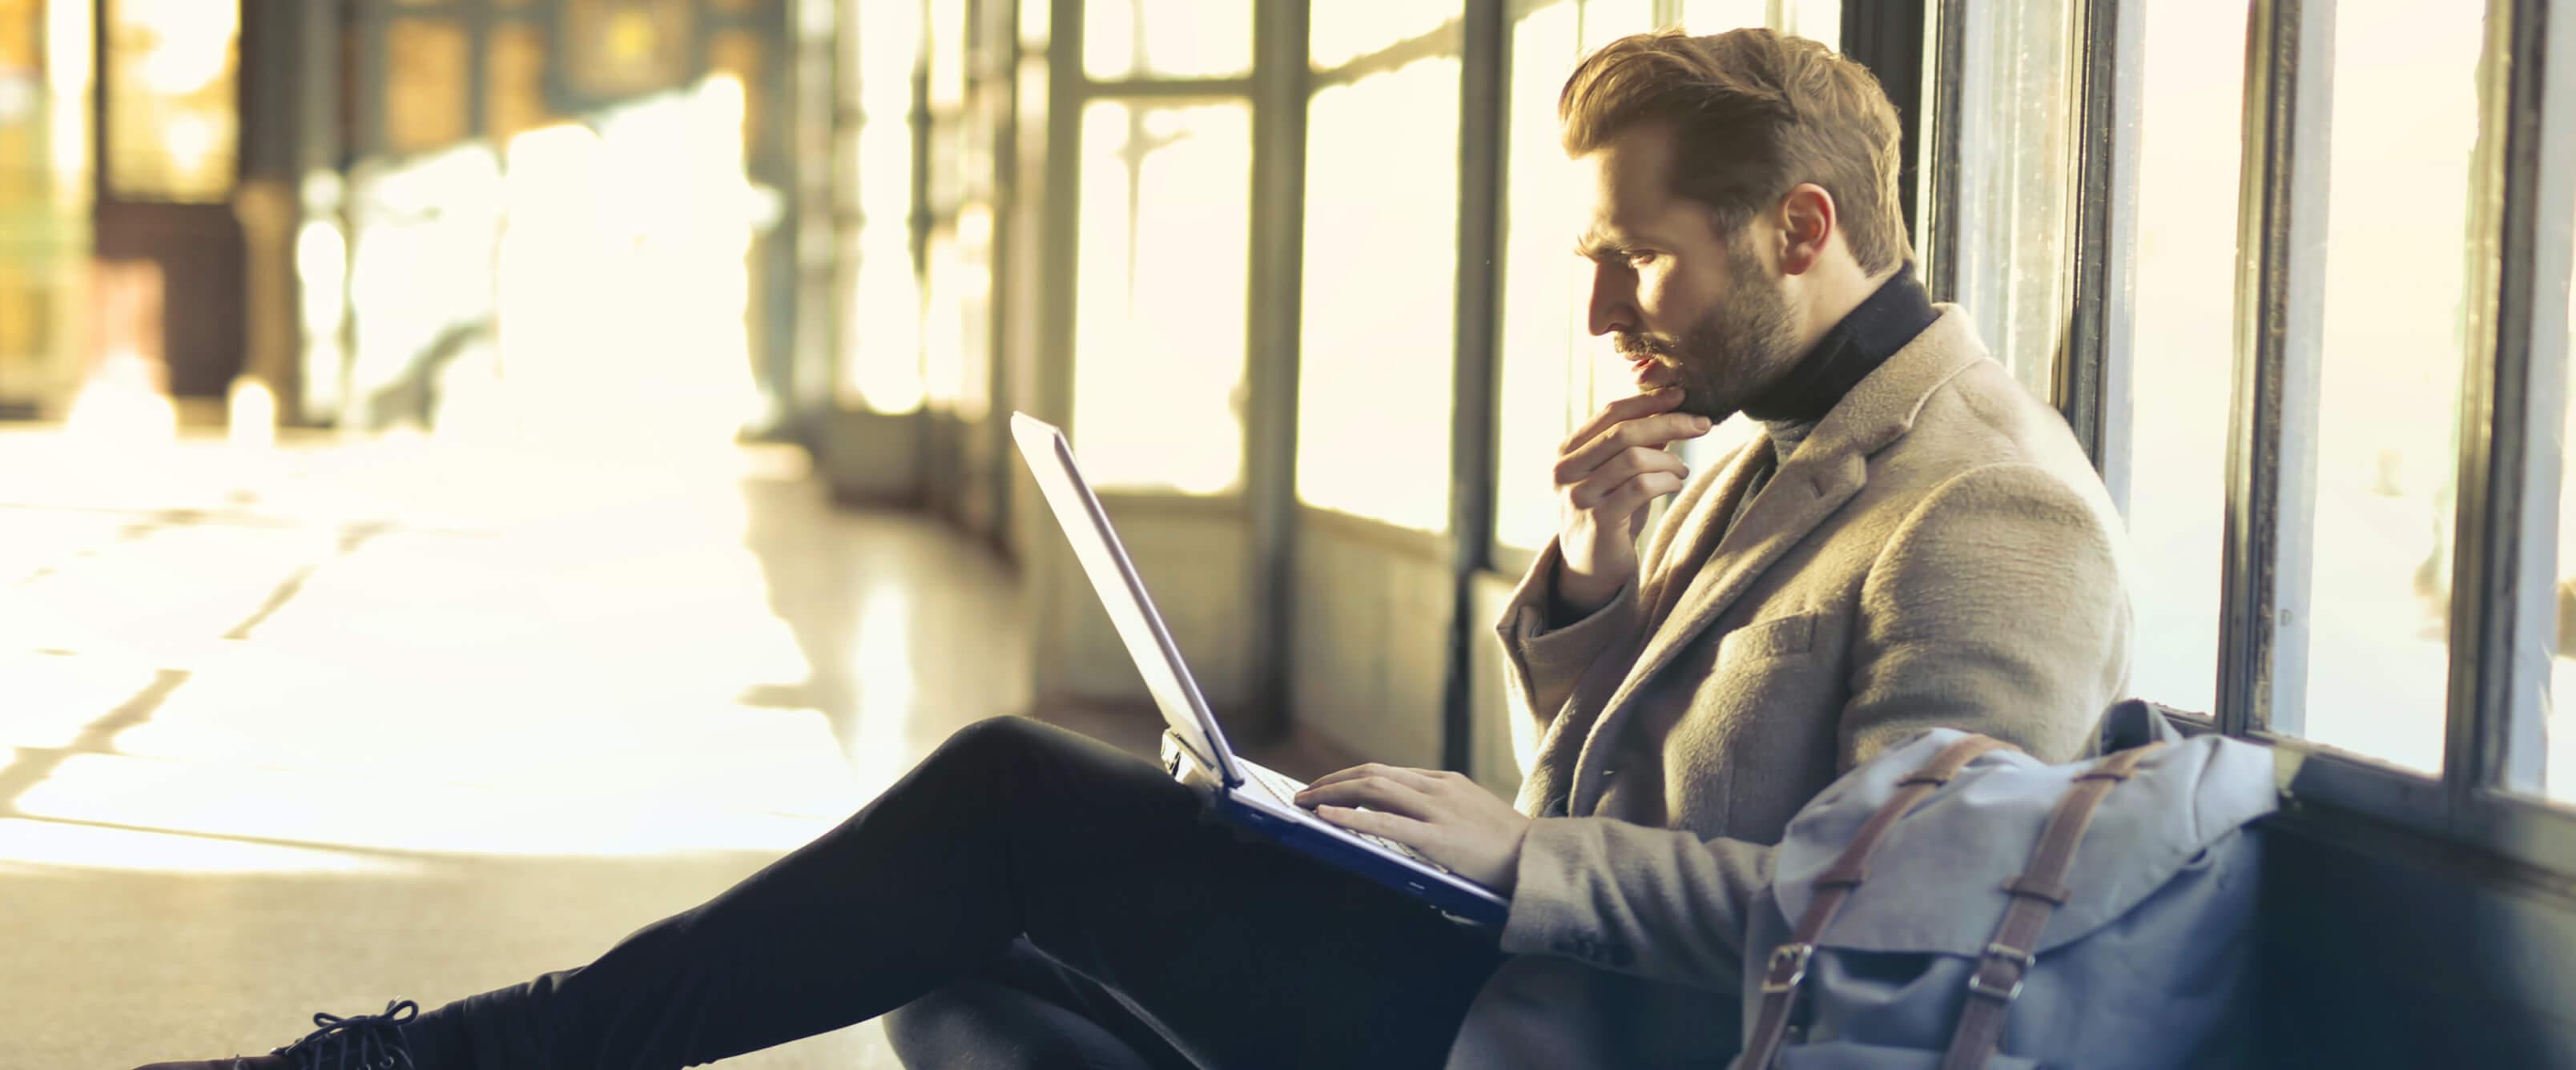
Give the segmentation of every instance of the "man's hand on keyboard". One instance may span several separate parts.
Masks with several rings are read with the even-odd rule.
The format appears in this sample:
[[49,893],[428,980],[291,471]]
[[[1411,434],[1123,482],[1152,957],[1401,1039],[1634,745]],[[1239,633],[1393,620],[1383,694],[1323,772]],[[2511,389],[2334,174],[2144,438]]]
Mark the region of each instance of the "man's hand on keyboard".
[[1530,821],[1506,802],[1459,773],[1369,764],[1322,776],[1297,795],[1294,801],[1337,825],[1404,844],[1461,876],[1507,896],[1512,889],[1520,847]]

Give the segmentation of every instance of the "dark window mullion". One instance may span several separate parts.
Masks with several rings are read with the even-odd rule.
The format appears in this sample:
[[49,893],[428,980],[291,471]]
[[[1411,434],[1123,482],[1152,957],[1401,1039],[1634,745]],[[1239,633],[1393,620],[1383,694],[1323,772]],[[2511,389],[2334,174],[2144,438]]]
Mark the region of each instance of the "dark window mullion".
[[471,136],[488,139],[492,132],[489,116],[489,54],[494,20],[490,11],[490,0],[472,0],[462,5],[457,20],[466,31],[468,44],[468,62],[464,90],[467,128]]
[[1462,68],[1454,377],[1451,458],[1452,507],[1448,534],[1454,600],[1444,711],[1442,758],[1445,767],[1463,772],[1473,770],[1472,648],[1486,630],[1474,611],[1474,579],[1485,563],[1494,525],[1499,299],[1500,282],[1496,269],[1501,233],[1503,155],[1508,81],[1508,32],[1498,0],[1470,0],[1464,19]]
[[1245,479],[1255,607],[1249,636],[1252,684],[1245,726],[1248,735],[1279,734],[1290,726],[1292,623],[1300,608],[1295,568],[1301,511],[1296,494],[1305,161],[1309,65],[1307,5],[1299,0],[1256,0],[1250,248],[1245,430]]
[[1078,85],[1076,105],[1093,99],[1176,100],[1203,100],[1244,99],[1256,94],[1256,83],[1251,77],[1224,79],[1130,79],[1103,81],[1082,80]]
[[2302,725],[2309,627],[2307,594],[2312,573],[2316,435],[2319,386],[2333,40],[2332,3],[2301,0],[2256,0],[2247,37],[2245,149],[2241,190],[2234,378],[2225,527],[2221,653],[2216,705],[2220,726],[2231,735],[2259,729],[2298,736]]
[[1080,122],[1083,46],[1083,0],[1022,0],[1022,3],[1050,3],[1045,177],[1040,249],[1039,349],[1035,360],[1033,396],[1025,400],[1030,411],[1057,424],[1072,436],[1080,433],[1073,412],[1074,281],[1078,273],[1081,128]]
[[[2550,73],[2548,0],[2490,0],[2480,74],[2481,120],[2471,184],[2467,337],[2459,420],[2460,436],[2445,780],[2455,798],[2466,798],[2492,787],[2538,792],[2545,763],[2544,719],[2556,621],[2554,553],[2561,458],[2558,447],[2565,382],[2567,244],[2571,175],[2567,135],[2543,123],[2544,106],[2566,100],[2567,75]],[[2576,56],[2560,51],[2561,67]]]
[[2142,0],[2081,0],[2078,46],[2081,87],[2072,272],[2072,320],[2055,377],[2059,404],[2124,516],[2127,512],[2130,468],[2130,368],[2133,314]]
[[1955,301],[1959,297],[1957,222],[1960,199],[1960,151],[1964,105],[1964,76],[1970,56],[1966,38],[1969,0],[1928,0],[1927,57],[1920,68],[1925,84],[1921,94],[1928,151],[1923,154],[1922,189],[1915,225],[1917,253],[1922,259],[1921,279],[1935,301]]

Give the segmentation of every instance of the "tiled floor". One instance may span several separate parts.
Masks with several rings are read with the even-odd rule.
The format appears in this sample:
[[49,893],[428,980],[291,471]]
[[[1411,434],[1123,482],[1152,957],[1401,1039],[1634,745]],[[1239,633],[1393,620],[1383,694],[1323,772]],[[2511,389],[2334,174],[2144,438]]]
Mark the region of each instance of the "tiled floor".
[[[1007,571],[945,529],[918,520],[830,511],[793,451],[750,449],[646,461],[483,452],[410,441],[311,444],[247,453],[214,441],[108,454],[52,432],[0,432],[0,948],[0,1067],[99,1067],[262,1050],[307,1031],[312,1012],[372,1013],[397,996],[437,1003],[587,960],[639,925],[698,902],[842,818],[960,724],[1027,709],[1025,651]],[[893,1067],[877,1027],[862,1025],[726,1063],[759,1070]],[[1104,720],[1086,727],[1139,744],[1153,726]]]

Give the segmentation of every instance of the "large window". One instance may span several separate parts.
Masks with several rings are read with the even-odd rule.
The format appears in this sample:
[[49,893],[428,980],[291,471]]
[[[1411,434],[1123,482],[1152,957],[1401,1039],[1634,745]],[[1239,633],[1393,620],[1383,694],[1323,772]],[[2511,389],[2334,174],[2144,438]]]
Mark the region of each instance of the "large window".
[[2201,713],[2213,710],[2218,661],[2225,480],[2232,371],[2246,0],[2150,4],[2142,11],[2134,258],[2133,427],[2153,429],[2155,448],[2140,453],[2132,469],[2127,513],[2137,568],[2132,593],[2137,639],[2132,689],[2139,694]]
[[[1683,0],[1681,24],[1695,34],[1711,34],[1737,28],[1770,25],[1779,32],[1811,38],[1832,45],[1839,41],[1842,0],[1721,0]],[[1776,26],[1769,22],[1775,10],[1780,18]]]
[[[239,11],[235,5],[181,0],[114,0],[106,5],[106,172],[108,189],[119,198],[220,204],[232,191],[239,137],[236,84]],[[21,10],[10,30],[20,35],[32,30],[32,19]]]
[[1087,102],[1082,113],[1073,433],[1087,473],[1101,485],[1214,494],[1239,487],[1242,468],[1241,394],[1245,363],[1251,134],[1249,104],[1241,100],[1190,102],[1105,99]]
[[856,114],[842,146],[840,163],[856,193],[853,216],[838,241],[840,262],[856,274],[842,289],[849,299],[835,388],[844,402],[882,413],[909,413],[923,406],[926,390],[921,361],[922,286],[911,246],[909,221],[916,197],[911,117],[916,104],[916,74],[922,61],[923,11],[917,3],[852,3],[845,11],[843,104]]
[[1994,0],[1965,5],[1964,59],[1937,76],[1957,79],[1962,119],[1951,135],[1956,169],[1956,201],[1945,206],[1956,218],[1933,220],[1933,237],[1920,252],[1946,267],[1929,272],[1936,298],[1956,300],[1972,315],[1989,350],[2035,392],[2047,395],[2069,308],[2067,252],[2071,223],[2077,72],[2073,35],[2077,0]]
[[[2276,744],[2290,794],[2562,867],[2576,824],[2538,817],[2514,793],[2576,802],[2576,744],[2548,736],[2552,686],[2576,649],[2576,589],[2563,550],[2576,517],[2564,491],[2571,246],[2570,81],[2534,25],[2494,26],[2487,12],[2538,13],[2525,5],[2466,6],[2437,15],[2403,0],[2295,6],[2200,0],[2142,7],[2124,27],[2075,26],[2092,77],[2127,71],[2133,93],[2085,92],[2081,176],[2108,189],[2076,206],[2072,235],[2110,236],[2108,284],[2076,293],[2078,317],[2128,326],[2062,340],[2059,358],[2109,400],[2099,418],[2079,389],[2061,391],[2079,432],[2100,437],[2111,470],[2125,475],[2135,547],[2139,694],[2212,714],[2215,727]],[[2134,171],[2098,167],[2092,153],[2123,144],[2123,130],[2136,130]],[[2012,123],[2034,124],[2061,105],[2035,94]]]
[[1314,8],[1310,53],[1313,62],[1339,64],[1318,72],[1309,105],[1301,310],[1296,492],[1304,503],[1413,529],[1437,531],[1447,527],[1454,386],[1459,109],[1462,78],[1457,0],[1398,2],[1337,0]]
[[2479,131],[2478,71],[2484,22],[2472,8],[2431,20],[2408,0],[2352,0],[2336,7],[2320,395],[2317,401],[2310,625],[2304,732],[2313,739],[2427,771],[2441,769],[2448,674],[2447,626],[2457,450],[2456,403],[2462,374],[2468,277],[2485,248],[2467,239],[2472,157]]
[[[1253,113],[1244,76],[1251,65],[1252,0],[1090,0],[1082,5],[1082,88],[1076,97],[1042,102],[1076,112],[1074,155],[1077,190],[1021,191],[1072,207],[1075,231],[1070,432],[1089,476],[1102,487],[1201,496],[1240,491],[1244,468],[1244,390],[1248,336]],[[1021,5],[1021,32],[1025,38],[1043,28],[1043,4]],[[1032,277],[1030,283],[1053,288],[1067,281]],[[1044,95],[1041,86],[1028,83],[1023,98]]]
[[[2475,13],[2430,22],[2407,3],[2354,3],[2336,8],[2332,41],[2302,41],[2310,53],[2331,56],[2331,101],[2324,203],[2289,206],[2325,214],[2324,311],[2318,336],[2318,392],[2289,402],[2313,415],[2313,481],[2290,471],[2290,486],[2311,488],[2312,523],[2286,527],[2296,547],[2277,547],[2283,567],[2305,573],[2307,606],[2281,606],[2306,646],[2303,700],[2280,724],[2316,741],[2430,772],[2442,767],[2459,426],[2455,426],[2472,262],[2462,257],[2478,118],[2480,23]],[[2221,564],[2237,308],[2258,297],[2235,286],[2240,179],[2245,0],[2149,5],[2141,16],[2138,158],[2128,422],[2139,442],[2127,510],[2138,555],[2138,693],[2189,709],[2215,709],[2221,634]],[[2049,135],[2069,122],[2069,24],[2059,0],[2021,0],[2030,18],[1970,40],[1959,221],[1941,231],[1956,238],[1960,292],[2000,351],[2038,388],[2059,347],[2063,300],[2069,151]],[[2000,62],[2025,89],[1994,112]],[[2020,160],[2021,178],[1981,168],[1977,160]],[[2015,199],[2030,199],[2033,211],[2006,211]],[[2290,468],[2311,453],[2290,448]]]
[[1555,106],[1562,80],[1578,57],[1579,6],[1565,1],[1528,14],[1513,24],[1506,107],[1507,145],[1501,263],[1495,538],[1501,545],[1529,549],[1544,544],[1557,529],[1557,510],[1547,475],[1561,437],[1570,429],[1573,409],[1590,401],[1589,370],[1575,359],[1582,336],[1580,279],[1570,252],[1577,229],[1575,176],[1559,151]]
[[[1101,82],[1135,79],[1211,78],[1240,77],[1250,73],[1252,54],[1252,5],[1242,0],[1088,0],[1084,8],[1084,68],[1088,78]],[[1020,0],[1024,9],[1046,7],[1046,0]]]
[[1010,80],[999,70],[973,68],[996,50],[977,33],[992,34],[992,18],[981,27],[967,21],[973,12],[965,0],[932,0],[929,7],[927,183],[923,191],[930,217],[922,272],[925,313],[922,338],[925,393],[932,409],[952,412],[967,421],[982,421],[989,413],[993,394],[991,314],[995,144],[1006,118],[1003,98],[1010,90]]

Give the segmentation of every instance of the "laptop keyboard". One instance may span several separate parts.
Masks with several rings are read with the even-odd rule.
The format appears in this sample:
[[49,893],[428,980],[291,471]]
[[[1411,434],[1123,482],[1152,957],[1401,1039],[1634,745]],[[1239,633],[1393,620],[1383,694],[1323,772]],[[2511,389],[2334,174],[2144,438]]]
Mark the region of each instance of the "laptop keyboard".
[[[1306,786],[1301,782],[1250,762],[1237,760],[1237,764],[1248,776],[1257,781],[1283,801],[1293,802],[1296,793]],[[1340,826],[1335,826],[1401,856],[1445,873],[1450,871],[1406,845],[1383,837]]]

